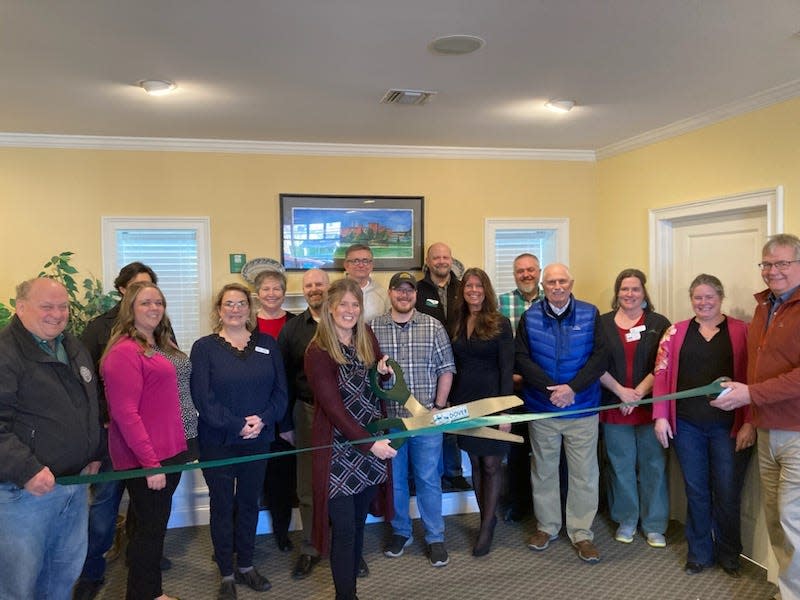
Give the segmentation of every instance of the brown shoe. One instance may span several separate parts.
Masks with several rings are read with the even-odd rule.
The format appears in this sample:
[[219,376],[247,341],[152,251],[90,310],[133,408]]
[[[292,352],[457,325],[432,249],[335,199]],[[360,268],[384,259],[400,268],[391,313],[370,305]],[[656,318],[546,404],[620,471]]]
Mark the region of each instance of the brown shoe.
[[552,541],[558,540],[558,534],[552,536],[546,532],[538,529],[530,538],[527,545],[529,549],[537,551],[542,551],[547,549]]
[[592,542],[588,540],[582,540],[573,544],[573,545],[577,552],[580,559],[590,563],[595,563],[600,560],[600,556],[599,552]]

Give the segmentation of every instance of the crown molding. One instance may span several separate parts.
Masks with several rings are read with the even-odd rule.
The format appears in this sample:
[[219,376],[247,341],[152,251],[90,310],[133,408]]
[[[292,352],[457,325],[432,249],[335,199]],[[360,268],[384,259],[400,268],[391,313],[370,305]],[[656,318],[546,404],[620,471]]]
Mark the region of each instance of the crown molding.
[[751,96],[716,108],[692,117],[675,122],[600,148],[596,152],[597,160],[608,158],[705,127],[740,115],[760,109],[800,96],[800,79],[751,95]]
[[240,153],[247,154],[325,156],[411,158],[471,159],[569,161],[595,162],[595,152],[591,150],[559,150],[516,148],[493,148],[438,146],[386,145],[316,143],[205,139],[62,135],[18,133],[0,133],[0,147],[78,149],[184,152]]

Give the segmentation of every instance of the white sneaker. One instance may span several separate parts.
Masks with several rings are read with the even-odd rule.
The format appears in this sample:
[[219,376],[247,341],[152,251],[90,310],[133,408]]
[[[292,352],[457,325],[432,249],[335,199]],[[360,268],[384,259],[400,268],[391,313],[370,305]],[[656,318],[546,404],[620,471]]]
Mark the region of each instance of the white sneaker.
[[615,540],[619,542],[628,544],[633,542],[636,530],[636,525],[630,525],[620,524],[615,534]]
[[646,540],[649,546],[656,548],[662,548],[666,547],[666,540],[664,535],[660,533],[655,532],[651,532],[646,534]]

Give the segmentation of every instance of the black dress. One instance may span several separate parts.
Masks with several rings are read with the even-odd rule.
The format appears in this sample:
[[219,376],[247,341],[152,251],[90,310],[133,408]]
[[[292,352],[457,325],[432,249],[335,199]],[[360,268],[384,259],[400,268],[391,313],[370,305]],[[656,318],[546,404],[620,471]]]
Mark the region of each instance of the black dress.
[[[510,321],[503,316],[500,334],[489,340],[481,340],[474,336],[467,338],[464,331],[452,344],[457,371],[449,398],[451,404],[456,405],[489,397],[509,395],[513,394],[514,341]],[[504,455],[508,452],[508,442],[470,436],[458,435],[458,446],[471,454],[479,456]]]

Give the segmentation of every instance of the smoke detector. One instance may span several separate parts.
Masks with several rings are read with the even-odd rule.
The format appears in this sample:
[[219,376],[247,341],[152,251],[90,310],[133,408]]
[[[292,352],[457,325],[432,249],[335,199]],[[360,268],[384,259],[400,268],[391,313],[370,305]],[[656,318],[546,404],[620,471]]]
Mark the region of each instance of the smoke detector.
[[423,105],[429,102],[438,92],[432,91],[401,89],[388,89],[380,102],[388,104],[413,105]]

